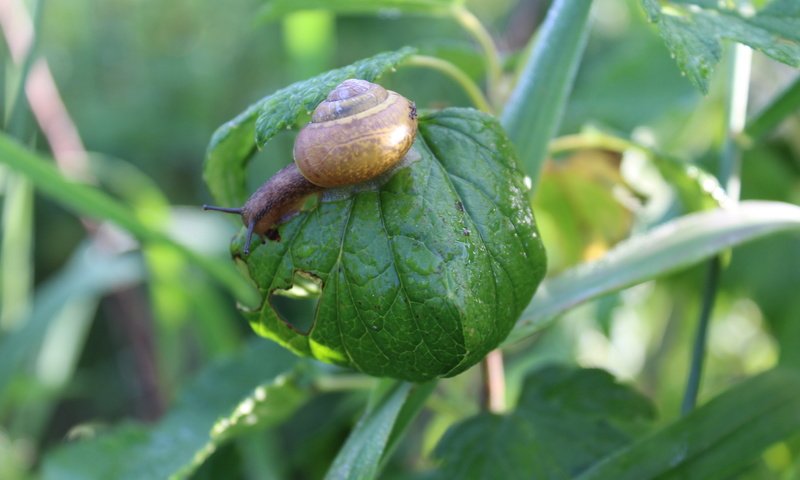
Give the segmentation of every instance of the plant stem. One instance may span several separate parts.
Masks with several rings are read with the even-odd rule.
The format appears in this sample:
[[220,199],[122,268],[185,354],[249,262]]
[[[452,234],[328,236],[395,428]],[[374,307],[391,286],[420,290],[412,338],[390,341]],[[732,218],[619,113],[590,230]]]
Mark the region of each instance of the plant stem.
[[737,139],[738,144],[744,148],[749,148],[754,143],[760,140],[781,123],[786,117],[796,113],[800,107],[800,78],[798,78],[788,87],[777,96],[768,106],[749,121],[744,131]]
[[720,256],[715,256],[709,261],[704,288],[701,311],[696,331],[691,357],[690,368],[685,391],[681,407],[681,414],[685,416],[694,409],[697,400],[704,362],[708,328],[716,296],[721,265]]
[[726,108],[726,134],[723,145],[719,174],[720,183],[726,190],[730,198],[735,201],[739,199],[740,189],[741,153],[735,141],[744,129],[746,121],[746,112],[749,93],[749,86],[752,57],[752,51],[749,47],[736,43],[731,54],[730,77],[730,87]]
[[487,75],[487,90],[491,99],[496,100],[498,93],[497,89],[502,73],[499,52],[491,36],[484,26],[473,13],[469,11],[466,7],[460,5],[453,9],[453,16],[458,23],[474,38],[484,52],[486,61]]
[[322,392],[335,392],[361,390],[369,390],[375,387],[376,383],[375,379],[364,375],[356,374],[341,374],[337,375],[322,375],[314,379],[313,385],[316,390]]
[[502,351],[498,349],[490,351],[481,363],[483,379],[481,405],[484,410],[494,413],[501,413],[505,411],[506,407],[505,391],[506,387]]
[[[722,148],[719,175],[720,184],[725,188],[732,202],[738,201],[740,192],[740,180],[741,156],[735,141],[744,128],[749,87],[752,51],[744,45],[735,44],[730,55],[729,88],[726,107],[726,134]],[[719,285],[719,279],[721,271],[721,259],[718,255],[709,262],[709,268],[705,281],[701,311],[698,321],[688,378],[681,409],[683,415],[688,414],[696,405],[701,380],[707,342],[707,332],[714,303]]]
[[494,113],[491,106],[481,90],[465,72],[450,62],[436,57],[421,55],[411,55],[404,63],[404,65],[430,68],[438,71],[449,77],[459,84],[475,106],[478,109],[487,113]]
[[570,151],[588,149],[599,149],[606,150],[618,153],[623,153],[627,150],[637,150],[650,156],[650,151],[639,145],[629,140],[598,131],[567,135],[556,138],[551,141],[548,148],[549,155],[556,155]]

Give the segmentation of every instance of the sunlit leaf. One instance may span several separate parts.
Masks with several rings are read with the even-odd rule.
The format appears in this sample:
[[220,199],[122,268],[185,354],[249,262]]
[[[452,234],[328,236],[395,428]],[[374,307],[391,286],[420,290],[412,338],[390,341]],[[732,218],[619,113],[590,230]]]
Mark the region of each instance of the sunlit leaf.
[[687,267],[739,244],[781,231],[800,229],[800,207],[780,202],[746,201],[732,207],[688,215],[661,225],[648,232],[620,244],[600,259],[579,266],[544,281],[537,294],[522,314],[507,342],[512,342],[536,332],[558,315],[580,303]]

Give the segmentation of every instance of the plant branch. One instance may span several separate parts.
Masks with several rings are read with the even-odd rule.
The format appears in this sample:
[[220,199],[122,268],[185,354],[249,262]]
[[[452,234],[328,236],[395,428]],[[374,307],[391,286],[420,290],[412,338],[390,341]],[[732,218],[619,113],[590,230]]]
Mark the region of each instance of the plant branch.
[[478,109],[487,113],[492,113],[492,108],[488,101],[481,90],[465,72],[450,62],[436,57],[421,55],[411,55],[404,63],[404,65],[415,67],[423,67],[430,68],[444,74],[459,84],[475,106]]
[[506,409],[505,389],[506,390],[504,369],[502,351],[498,348],[488,353],[481,363],[482,377],[481,405],[484,410],[494,413],[503,413]]
[[618,153],[623,153],[628,150],[636,150],[649,156],[652,155],[650,151],[644,147],[624,138],[618,137],[599,131],[591,131],[582,133],[566,135],[553,139],[550,143],[548,149],[549,155],[556,155],[570,151],[588,149],[600,149]]
[[453,16],[458,23],[473,37],[480,46],[484,53],[486,60],[487,76],[487,89],[490,98],[495,99],[498,94],[497,89],[502,73],[499,53],[495,43],[491,36],[484,26],[473,13],[461,5],[453,9]]
[[322,375],[315,378],[313,382],[313,387],[320,392],[336,392],[362,390],[369,390],[375,387],[377,381],[373,378],[365,375],[357,374],[339,374],[335,375]]

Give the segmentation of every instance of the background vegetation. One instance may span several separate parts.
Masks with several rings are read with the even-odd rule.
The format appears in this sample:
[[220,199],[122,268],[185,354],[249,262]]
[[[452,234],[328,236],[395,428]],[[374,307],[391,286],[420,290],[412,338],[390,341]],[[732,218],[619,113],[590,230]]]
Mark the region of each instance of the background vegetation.
[[[371,14],[295,11],[292,2],[208,1],[54,0],[4,3],[0,181],[2,216],[0,332],[0,478],[161,478],[171,475],[216,478],[271,478],[370,477],[381,468],[387,478],[490,476],[498,463],[525,477],[534,470],[544,477],[650,478],[659,474],[790,479],[800,468],[800,295],[800,213],[800,133],[797,74],[800,14],[790,1],[774,0],[784,14],[747,25],[705,3],[595,0],[588,23],[573,2],[470,0],[464,4],[488,30],[502,53],[503,77],[496,76],[469,22],[450,14],[449,1],[393,2]],[[197,208],[212,200],[201,176],[206,148],[215,129],[265,95],[328,70],[407,45],[452,63],[481,87],[517,146],[525,169],[535,185],[534,209],[549,256],[549,277],[505,345],[506,417],[482,412],[480,369],[420,387],[376,379],[298,359],[252,332],[234,305],[254,299],[229,259],[229,243],[239,224]],[[428,110],[476,102],[441,71],[410,62],[381,79]],[[40,72],[45,58],[78,138],[63,124],[45,128],[21,86]],[[292,132],[278,134],[249,164],[250,189],[291,160]],[[691,43],[691,32],[656,12],[692,4],[704,7],[691,16],[706,42]],[[7,13],[21,6],[31,19],[30,49],[17,56],[12,31],[24,36],[26,21]],[[768,52],[750,54],[726,40],[717,51],[714,37],[732,37]],[[546,13],[562,12],[561,25],[542,29]],[[537,51],[527,45],[536,31],[551,43]],[[541,467],[543,458],[556,458],[558,475]],[[309,305],[291,304],[286,310],[300,316]],[[702,407],[681,421],[693,408],[696,385]],[[497,449],[475,449],[475,438]],[[706,341],[700,323],[710,315]]]

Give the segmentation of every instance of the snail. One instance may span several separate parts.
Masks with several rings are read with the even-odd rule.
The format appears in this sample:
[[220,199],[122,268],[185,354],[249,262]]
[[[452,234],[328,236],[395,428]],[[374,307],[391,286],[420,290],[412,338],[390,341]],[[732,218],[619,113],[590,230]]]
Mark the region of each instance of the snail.
[[357,184],[373,179],[399,164],[412,145],[417,131],[417,116],[415,104],[401,95],[365,80],[351,79],[340,83],[313,112],[311,120],[298,134],[293,147],[294,162],[278,172],[255,191],[241,208],[232,208],[204,205],[203,209],[239,214],[248,230],[243,252],[249,254],[252,235],[257,234],[272,240],[280,240],[276,225],[298,211],[307,196],[330,188]]

